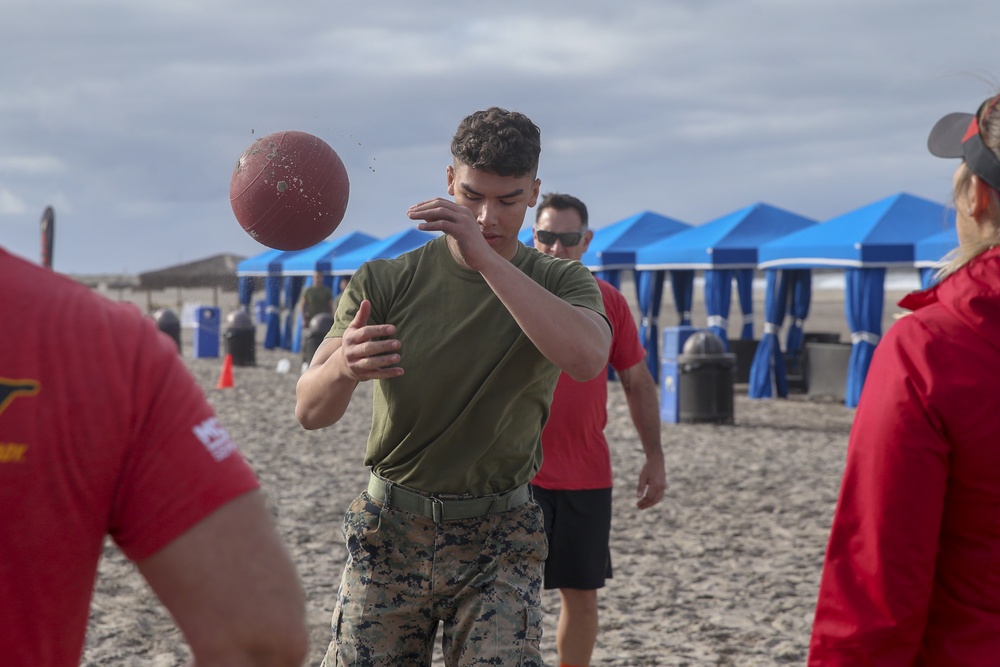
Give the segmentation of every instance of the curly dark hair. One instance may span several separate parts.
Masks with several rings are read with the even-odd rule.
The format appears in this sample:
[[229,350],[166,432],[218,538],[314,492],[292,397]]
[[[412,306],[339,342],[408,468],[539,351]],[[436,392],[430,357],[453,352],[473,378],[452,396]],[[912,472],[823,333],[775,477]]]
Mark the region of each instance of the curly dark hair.
[[457,161],[470,167],[503,176],[522,177],[526,175],[534,175],[537,171],[540,152],[540,129],[524,114],[496,107],[492,107],[467,116],[460,124],[451,143],[451,153]]

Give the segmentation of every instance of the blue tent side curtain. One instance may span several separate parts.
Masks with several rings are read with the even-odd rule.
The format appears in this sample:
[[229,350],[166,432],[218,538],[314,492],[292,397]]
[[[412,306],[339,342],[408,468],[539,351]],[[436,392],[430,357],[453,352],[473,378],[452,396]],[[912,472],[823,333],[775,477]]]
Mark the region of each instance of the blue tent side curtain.
[[737,288],[737,292],[741,309],[742,317],[742,323],[740,335],[740,339],[745,340],[754,340],[753,289],[754,269],[748,268],[734,270]]
[[727,352],[729,350],[728,337],[728,320],[731,302],[733,272],[728,269],[714,269],[705,271],[704,292],[708,329],[722,340],[726,347]]
[[693,302],[694,270],[682,269],[670,270],[671,288],[678,317],[678,326],[690,326],[692,321],[691,313]]
[[659,375],[659,350],[658,337],[659,333],[658,320],[661,305],[665,275],[665,271],[643,271],[636,273],[636,286],[638,293],[638,303],[642,316],[639,331],[640,339],[646,350],[646,361],[654,381],[658,381]]
[[785,355],[794,363],[794,370],[801,371],[801,357],[804,341],[804,327],[811,305],[811,281],[812,273],[810,269],[782,270],[789,280],[788,291],[788,314],[791,320],[786,336],[786,342]]
[[845,276],[846,280],[845,310],[851,334],[852,350],[849,358],[845,394],[845,404],[849,407],[857,407],[875,348],[881,337],[881,325],[884,303],[885,268],[872,268],[870,269],[848,269]]
[[745,340],[752,340],[754,336],[753,307],[753,284],[754,270],[750,268],[736,268],[734,269],[713,269],[705,272],[705,299],[709,329],[721,338],[729,350],[728,323],[731,306],[732,284],[735,279],[743,319],[740,331],[739,338]]
[[785,315],[786,304],[788,299],[788,282],[784,273],[770,268],[766,273],[765,312],[766,320],[763,334],[756,350],[750,370],[748,396],[754,399],[778,397],[787,397],[788,389],[784,357],[781,350],[779,334]]
[[[658,322],[667,270],[634,271],[638,303],[642,316],[639,329],[640,339],[646,351],[646,361],[654,381],[659,385],[660,379],[659,326]],[[672,270],[669,271],[675,306],[678,317],[678,325],[689,326],[691,322],[691,307],[693,295],[694,270]]]
[[276,275],[269,275],[265,280],[265,303],[266,307],[264,349],[276,349],[280,344],[280,307],[282,282],[280,277]]
[[243,310],[249,313],[253,296],[255,289],[255,278],[251,276],[238,276],[238,298]]
[[296,319],[300,323],[301,318],[296,317],[298,301],[305,281],[305,276],[290,276],[285,278],[285,320],[282,332],[281,345],[282,349],[298,352],[299,350],[293,337],[296,327]]

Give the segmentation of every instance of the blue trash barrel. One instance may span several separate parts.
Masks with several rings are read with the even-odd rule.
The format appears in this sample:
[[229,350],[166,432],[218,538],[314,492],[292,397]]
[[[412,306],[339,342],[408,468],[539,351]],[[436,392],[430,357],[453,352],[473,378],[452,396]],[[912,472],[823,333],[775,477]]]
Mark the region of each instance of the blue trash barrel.
[[220,309],[216,307],[197,307],[195,311],[195,319],[193,353],[194,358],[219,358],[221,316]]

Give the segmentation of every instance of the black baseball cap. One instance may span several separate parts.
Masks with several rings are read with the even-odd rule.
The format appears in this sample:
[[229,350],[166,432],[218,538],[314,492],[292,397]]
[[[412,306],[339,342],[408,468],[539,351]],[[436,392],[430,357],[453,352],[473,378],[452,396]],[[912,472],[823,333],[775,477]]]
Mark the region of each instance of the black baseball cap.
[[933,127],[928,138],[928,149],[935,156],[945,158],[962,158],[972,172],[995,190],[1000,191],[1000,158],[984,144],[980,133],[978,119],[983,107],[989,104],[991,113],[998,98],[991,98],[984,102],[976,114],[960,113],[950,113],[940,119]]

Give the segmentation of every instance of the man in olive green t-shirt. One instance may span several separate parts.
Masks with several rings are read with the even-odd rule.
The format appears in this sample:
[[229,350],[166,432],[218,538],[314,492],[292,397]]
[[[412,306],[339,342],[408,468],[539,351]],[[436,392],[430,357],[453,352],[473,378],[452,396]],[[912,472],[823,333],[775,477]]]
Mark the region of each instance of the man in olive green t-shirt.
[[317,272],[313,274],[312,284],[303,291],[301,308],[303,328],[308,328],[314,316],[322,313],[333,314],[333,295],[331,289],[324,284],[322,272]]
[[605,371],[611,335],[597,283],[581,263],[546,256],[524,246],[517,237],[526,212],[538,198],[539,129],[524,115],[493,107],[464,118],[452,142],[453,162],[446,171],[449,199],[438,198],[416,204],[407,211],[422,230],[443,232],[443,236],[400,258],[366,263],[353,277],[339,303],[332,330],[297,383],[296,417],[307,430],[329,426],[343,417],[358,382],[375,380],[373,420],[365,461],[373,469],[370,484],[349,508],[343,525],[349,553],[334,612],[333,637],[325,664],[429,664],[438,623],[444,622],[443,651],[447,666],[469,663],[543,665],[539,651],[541,570],[547,551],[540,509],[527,488],[541,461],[540,434],[560,371],[584,381]]

